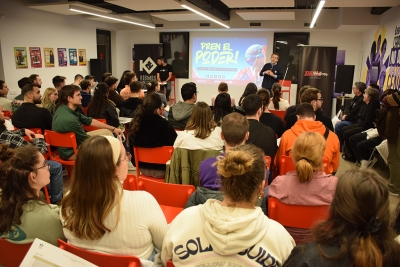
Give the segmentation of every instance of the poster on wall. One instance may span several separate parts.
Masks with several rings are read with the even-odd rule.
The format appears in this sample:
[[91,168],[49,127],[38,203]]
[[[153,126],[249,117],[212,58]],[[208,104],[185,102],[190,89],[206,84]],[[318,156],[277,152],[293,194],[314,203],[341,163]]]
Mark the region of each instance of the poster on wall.
[[55,67],[54,60],[54,49],[52,48],[43,48],[44,53],[44,57],[45,67]]
[[28,68],[28,64],[26,47],[14,47],[14,53],[16,68],[19,69],[24,69]]
[[178,78],[188,78],[189,62],[189,32],[164,32],[160,34],[160,43],[163,43],[163,57],[165,58],[165,62],[171,65],[173,70],[173,74]]
[[86,56],[86,49],[78,49],[79,59],[79,66],[86,66],[87,62],[86,64],[87,61]]
[[70,66],[76,66],[78,65],[77,50],[78,49],[73,48],[69,48],[69,56]]
[[58,55],[58,63],[59,67],[66,67],[68,63],[67,62],[67,55],[66,48],[59,48],[57,49]]
[[41,52],[40,47],[29,47],[31,63],[31,68],[42,68],[42,63]]

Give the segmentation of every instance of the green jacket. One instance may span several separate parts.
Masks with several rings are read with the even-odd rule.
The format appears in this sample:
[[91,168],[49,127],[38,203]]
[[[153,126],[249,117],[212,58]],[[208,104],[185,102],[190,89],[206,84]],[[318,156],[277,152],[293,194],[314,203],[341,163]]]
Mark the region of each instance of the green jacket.
[[199,185],[199,173],[200,163],[205,159],[219,155],[222,151],[214,150],[190,150],[179,148],[175,148],[171,158],[170,164],[167,165],[165,181],[166,183],[183,184],[188,184],[193,185],[198,188]]

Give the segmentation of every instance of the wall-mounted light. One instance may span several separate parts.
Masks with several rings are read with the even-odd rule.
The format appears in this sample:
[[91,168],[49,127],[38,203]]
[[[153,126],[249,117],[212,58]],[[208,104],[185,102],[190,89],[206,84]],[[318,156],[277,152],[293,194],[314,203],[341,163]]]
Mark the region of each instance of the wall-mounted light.
[[81,7],[70,5],[69,8],[70,11],[78,12],[79,13],[86,14],[94,16],[112,20],[130,24],[136,25],[149,28],[155,28],[155,26],[150,24],[145,24],[132,21],[124,19],[122,19],[119,17],[115,15],[109,14],[100,14],[88,9],[85,9]]
[[320,1],[315,13],[311,23],[310,26],[310,28],[313,28],[318,17],[325,3],[325,2],[326,1],[322,0]]
[[181,6],[201,16],[218,24],[226,28],[230,28],[229,26],[215,19],[214,19],[198,10],[196,10],[200,8],[198,8],[185,1],[180,2],[182,3]]

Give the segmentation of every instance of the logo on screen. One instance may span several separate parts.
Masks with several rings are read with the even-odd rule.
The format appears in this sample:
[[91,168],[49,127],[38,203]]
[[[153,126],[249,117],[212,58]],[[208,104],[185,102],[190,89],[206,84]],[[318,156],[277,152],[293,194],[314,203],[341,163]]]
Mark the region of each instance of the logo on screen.
[[155,62],[149,57],[143,62],[143,60],[140,60],[140,71],[145,71],[149,74],[151,74],[157,66]]
[[304,73],[304,77],[315,77],[328,76],[328,73],[324,73],[320,71],[305,71]]

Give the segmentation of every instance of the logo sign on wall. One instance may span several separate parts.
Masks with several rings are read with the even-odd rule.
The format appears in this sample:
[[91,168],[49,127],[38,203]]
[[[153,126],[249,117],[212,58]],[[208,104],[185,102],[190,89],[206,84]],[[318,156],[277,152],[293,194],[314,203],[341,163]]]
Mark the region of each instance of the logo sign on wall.
[[147,83],[151,81],[156,79],[157,58],[162,55],[162,48],[163,48],[162,44],[134,44],[135,52],[135,68],[138,80],[143,83]]
[[332,107],[332,101],[331,101],[333,94],[335,69],[336,61],[337,47],[326,47],[306,46],[300,47],[299,60],[299,80],[298,89],[305,85],[309,85],[318,89],[321,91],[322,98],[324,99],[322,106],[323,109],[326,114],[330,114]]

